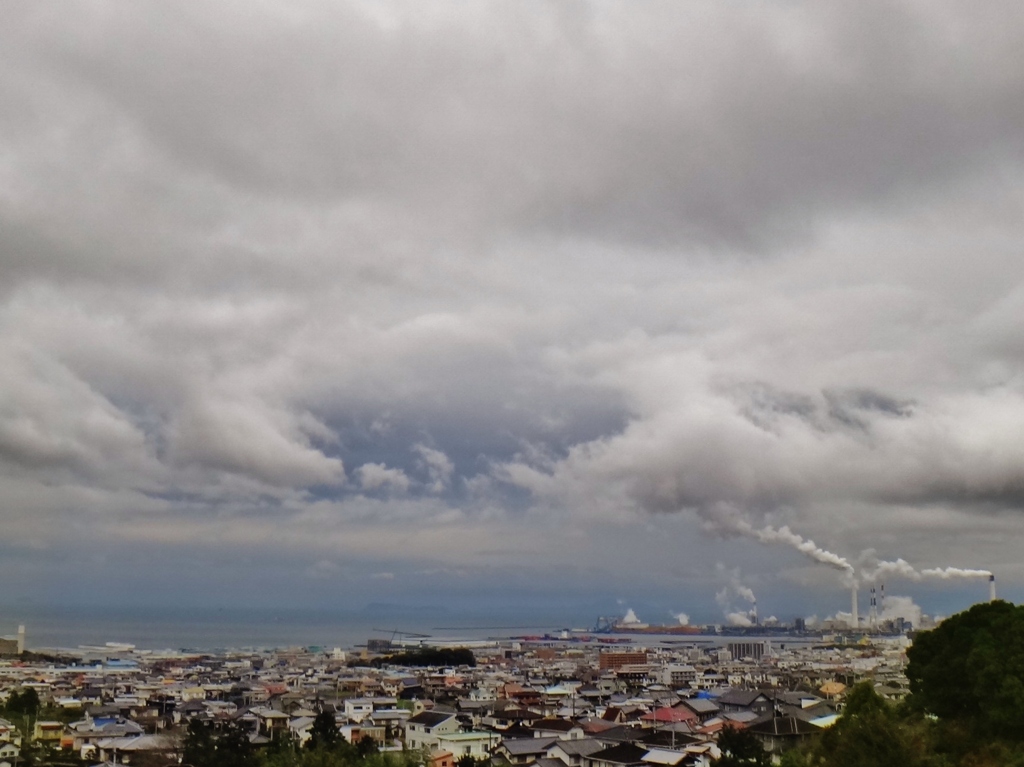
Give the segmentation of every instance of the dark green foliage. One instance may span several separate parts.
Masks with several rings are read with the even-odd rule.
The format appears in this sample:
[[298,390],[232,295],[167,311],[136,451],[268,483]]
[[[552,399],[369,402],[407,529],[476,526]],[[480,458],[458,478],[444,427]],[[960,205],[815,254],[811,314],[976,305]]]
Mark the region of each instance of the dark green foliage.
[[361,758],[365,758],[371,755],[379,752],[379,748],[373,738],[365,736],[357,741],[356,748],[358,754]]
[[366,749],[366,753],[361,753],[359,745],[353,746],[343,739],[336,749],[305,749],[301,751],[269,750],[263,755],[262,766],[267,767],[422,767],[422,752],[414,751],[391,753],[378,753],[375,746]]
[[38,694],[35,689],[29,687],[21,690],[12,692],[7,702],[5,709],[7,714],[17,717],[26,716],[37,716],[41,706]]
[[183,744],[182,763],[191,767],[214,767],[215,749],[215,744],[212,727],[196,718],[189,722]]
[[334,714],[324,709],[316,717],[311,728],[311,736],[306,746],[311,750],[322,749],[334,750],[343,740],[341,734],[337,727]]
[[[412,651],[376,658],[369,664],[377,668],[383,665],[395,665],[411,667],[476,666],[476,661],[472,651],[467,648],[420,648]],[[360,661],[353,661],[349,666],[362,665]]]
[[314,720],[307,745],[307,756],[302,759],[301,764],[316,767],[322,764],[327,765],[364,765],[368,758],[378,753],[378,746],[371,737],[363,737],[353,744],[344,739],[337,727],[334,715],[327,711],[321,711]]
[[862,720],[873,717],[889,717],[892,712],[890,705],[882,696],[877,693],[870,682],[861,682],[852,688],[846,696],[841,720]]
[[1003,601],[977,605],[942,622],[936,629],[920,634],[908,652],[909,662],[907,674],[911,686],[913,706],[944,719],[967,723],[977,736],[996,737],[1024,741],[1024,608]]
[[215,733],[212,726],[197,720],[191,720],[188,726],[183,745],[182,763],[191,767],[257,767],[260,763],[259,756],[250,741],[248,731],[235,724],[228,725],[219,733]]
[[894,710],[874,689],[870,682],[861,682],[850,691],[843,714],[835,725],[823,732],[814,749],[811,764],[823,764],[829,767],[889,767],[893,765],[912,767],[921,763],[911,735],[911,729],[899,721]]
[[739,767],[749,765],[756,767],[766,767],[771,764],[770,754],[764,750],[760,741],[756,736],[745,730],[726,726],[721,732],[718,740],[718,744],[723,753],[721,758],[712,763],[717,767]]
[[[822,732],[810,742],[783,755],[779,767],[1024,767],[1024,609],[1005,602],[983,603],[950,618],[931,631],[919,634],[908,652],[909,663],[907,671],[912,693],[907,702],[895,707],[878,695],[870,682],[861,683],[849,691],[843,713],[834,726]],[[741,760],[726,763],[724,756],[719,765],[745,764]]]
[[250,733],[239,725],[226,726],[216,739],[214,767],[257,767],[260,761],[254,747],[249,738]]
[[796,749],[792,749],[783,754],[778,767],[811,767],[812,764],[810,756],[801,748]]
[[263,749],[261,756],[261,765],[268,767],[284,767],[295,764],[297,760],[296,756],[299,746],[289,729],[275,735],[270,744]]

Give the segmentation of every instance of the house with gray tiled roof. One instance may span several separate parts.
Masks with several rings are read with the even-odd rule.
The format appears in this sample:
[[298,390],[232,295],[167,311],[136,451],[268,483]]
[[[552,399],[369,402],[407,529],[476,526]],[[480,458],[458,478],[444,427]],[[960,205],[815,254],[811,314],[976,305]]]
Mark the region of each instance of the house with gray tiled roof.
[[504,760],[513,765],[529,765],[541,758],[548,756],[550,747],[558,742],[557,738],[516,738],[502,740],[495,749],[494,756]]
[[405,744],[410,749],[426,748],[432,750],[438,748],[440,736],[444,734],[453,734],[460,731],[461,727],[454,713],[431,711],[424,711],[408,719],[405,723]]
[[586,757],[607,747],[607,745],[593,738],[585,738],[576,740],[559,740],[553,743],[547,750],[548,755],[558,760],[567,767],[580,767]]
[[631,743],[621,743],[590,754],[584,760],[584,767],[638,767],[644,764],[643,759],[649,749],[637,746]]

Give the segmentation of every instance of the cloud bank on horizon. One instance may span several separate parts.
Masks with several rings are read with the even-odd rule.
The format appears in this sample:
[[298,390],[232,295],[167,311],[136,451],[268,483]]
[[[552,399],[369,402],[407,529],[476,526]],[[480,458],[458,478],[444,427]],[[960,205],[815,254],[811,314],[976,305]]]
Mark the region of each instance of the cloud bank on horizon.
[[[166,8],[139,4],[14,2],[0,38],[0,422],[0,580],[25,585],[71,552],[99,581],[129,546],[166,565],[216,549],[240,575],[263,567],[269,553],[297,563],[295,581],[336,575],[376,594],[439,577],[541,590],[553,579],[579,589],[650,582],[649,554],[694,561],[672,587],[723,557],[705,536],[785,531],[848,564],[866,547],[917,568],[992,568],[1004,583],[1024,584],[1016,543],[1024,527],[1024,343],[1024,215],[1024,8],[1006,1],[977,7],[897,1],[855,3],[468,3],[426,7],[417,2],[233,3]],[[782,553],[744,563],[744,573],[774,578]]]

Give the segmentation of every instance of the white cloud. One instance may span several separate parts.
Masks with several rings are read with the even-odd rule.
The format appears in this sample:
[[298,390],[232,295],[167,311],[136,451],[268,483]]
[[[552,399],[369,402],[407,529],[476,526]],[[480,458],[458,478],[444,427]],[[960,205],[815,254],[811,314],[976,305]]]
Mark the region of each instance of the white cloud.
[[216,469],[248,475],[272,485],[291,485],[337,484],[345,481],[342,460],[329,457],[310,445],[307,422],[292,411],[268,408],[265,403],[253,402],[246,403],[235,399],[221,398],[213,401],[197,401],[186,404],[169,430],[169,448],[175,462],[185,465],[200,464]]
[[441,451],[422,444],[413,445],[413,451],[419,455],[422,466],[429,478],[428,488],[431,492],[441,493],[449,486],[455,467],[451,460]]
[[362,489],[367,490],[375,490],[385,486],[400,492],[406,492],[410,486],[410,480],[401,469],[387,468],[384,464],[368,463],[361,466],[356,470]]

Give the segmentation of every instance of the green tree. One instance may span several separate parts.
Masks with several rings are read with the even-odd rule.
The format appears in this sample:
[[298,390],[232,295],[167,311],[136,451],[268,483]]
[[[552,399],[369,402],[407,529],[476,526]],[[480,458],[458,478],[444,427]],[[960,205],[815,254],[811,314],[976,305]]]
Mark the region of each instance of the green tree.
[[18,712],[20,705],[20,694],[17,690],[13,690],[9,695],[2,709],[5,715],[14,715]]
[[232,723],[223,730],[216,739],[214,767],[256,767],[259,763],[258,755],[250,739],[250,733],[239,725]]
[[993,736],[1016,741],[1024,740],[1024,635],[1024,608],[1002,601],[977,605],[942,622],[936,629],[918,635],[908,653],[907,674],[911,688],[911,704],[918,709],[943,719],[967,724],[978,739]]
[[875,691],[871,682],[861,682],[850,691],[843,714],[833,726],[823,732],[812,751],[811,763],[832,767],[912,767],[921,763],[919,750],[915,746],[909,726],[901,722],[890,704]]
[[294,767],[300,763],[300,756],[298,752],[298,743],[289,730],[285,731],[273,739],[263,752],[261,762],[266,767]]
[[6,708],[7,713],[16,716],[28,716],[33,717],[37,715],[41,707],[40,700],[38,694],[34,688],[28,687],[18,691],[12,692],[8,700]]
[[739,767],[749,765],[756,767],[766,767],[771,764],[771,755],[765,751],[760,741],[754,734],[742,729],[731,727],[724,727],[719,735],[718,744],[722,752],[722,756],[712,764],[716,767]]
[[378,752],[379,750],[377,744],[372,737],[366,736],[362,736],[356,743],[356,750],[360,758],[364,759],[370,755]]
[[779,763],[779,767],[811,767],[811,763],[810,758],[803,748],[795,748],[789,750],[783,754]]
[[322,749],[327,750],[335,750],[343,740],[337,726],[334,714],[326,710],[322,710],[315,718],[311,728],[311,736],[307,744],[308,748],[312,750]]
[[188,724],[183,744],[182,763],[191,767],[215,767],[215,742],[211,726],[198,719],[192,719]]

